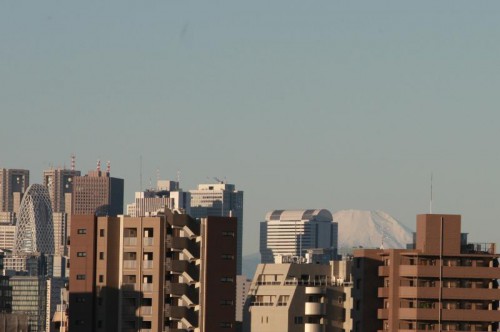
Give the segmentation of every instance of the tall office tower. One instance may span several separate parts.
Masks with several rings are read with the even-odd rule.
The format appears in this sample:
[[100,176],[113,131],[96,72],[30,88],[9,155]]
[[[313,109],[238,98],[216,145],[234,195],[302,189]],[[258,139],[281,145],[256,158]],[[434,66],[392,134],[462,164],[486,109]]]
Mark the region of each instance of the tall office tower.
[[335,251],[338,246],[338,224],[333,221],[332,214],[327,209],[320,209],[318,210],[275,210],[267,213],[265,222],[261,222],[260,227],[260,250],[262,263],[273,263],[275,259],[278,255],[285,256],[294,256],[303,257],[307,249],[318,248],[329,248]]
[[77,215],[94,214],[98,216],[116,216],[123,213],[124,180],[118,178],[110,177],[109,166],[107,172],[102,172],[99,165],[97,170],[88,172],[86,176],[77,176],[73,177],[74,184],[72,202],[72,215]]
[[74,177],[80,176],[82,172],[71,169],[63,169],[60,168],[56,169],[51,169],[43,171],[43,183],[48,189],[53,212],[64,212],[71,215],[71,206],[66,206],[67,196],[71,196],[73,189]]
[[26,314],[28,317],[28,331],[39,332],[45,332],[47,328],[46,324],[47,306],[47,281],[45,277],[41,276],[12,276],[9,281],[9,283],[12,288],[12,312],[15,313]]
[[6,223],[0,223],[0,249],[14,250],[15,242],[16,227],[14,224]]
[[332,261],[325,264],[317,264],[316,259],[298,263],[291,263],[293,256],[282,256],[283,261],[275,264],[259,264],[251,285],[246,307],[244,326],[246,332],[297,332],[308,331],[335,332],[352,331],[349,313],[353,303],[350,299],[350,291],[352,287],[350,280],[350,269],[352,260]]
[[242,266],[243,222],[243,191],[236,191],[235,185],[225,183],[221,180],[218,184],[199,184],[197,190],[190,190],[191,196],[191,210],[190,215],[195,218],[200,218],[210,216],[229,216],[236,217],[238,223],[237,246],[237,274],[241,276]]
[[54,254],[54,247],[55,245],[52,212],[50,200],[47,188],[39,184],[31,184],[27,190],[21,203],[18,221],[16,227],[16,242],[15,249],[16,253],[33,254],[37,253]]
[[128,331],[147,330],[154,331],[197,330],[201,332],[217,331],[222,328],[226,331],[235,331],[234,311],[236,267],[236,218],[210,217],[196,220],[184,214],[174,213],[167,209],[162,215],[148,217],[113,217],[75,216],[72,231],[69,318],[70,331]]
[[354,251],[355,261],[353,272],[354,283],[353,294],[355,304],[353,312],[354,330],[363,332],[390,331],[497,331],[500,319],[499,301],[500,297],[498,282],[500,275],[498,256],[493,243],[467,243],[467,234],[461,234],[461,219],[459,215],[426,214],[417,216],[417,227],[415,249],[366,249]]
[[138,217],[156,214],[158,211],[162,211],[166,208],[174,210],[179,210],[183,211],[188,215],[190,211],[190,192],[184,192],[179,187],[179,182],[160,180],[157,183],[157,188],[135,193],[135,202],[127,205],[127,215],[134,217]]
[[53,212],[53,218],[54,240],[55,241],[54,248],[54,254],[57,256],[67,256],[67,235],[68,227],[67,229],[68,214],[64,212]]
[[20,205],[21,200],[23,195],[27,189],[29,184],[29,170],[17,169],[4,169],[0,169],[0,212],[12,212],[17,213]]

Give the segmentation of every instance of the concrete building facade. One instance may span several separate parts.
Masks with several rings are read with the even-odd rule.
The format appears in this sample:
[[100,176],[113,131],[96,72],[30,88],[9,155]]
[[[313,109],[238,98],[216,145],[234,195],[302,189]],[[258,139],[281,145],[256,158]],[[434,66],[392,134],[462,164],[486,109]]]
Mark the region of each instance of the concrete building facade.
[[115,216],[123,214],[124,179],[110,177],[110,172],[103,172],[99,169],[97,170],[88,172],[86,176],[77,176],[73,177],[74,185],[72,199],[72,215],[78,215],[95,214],[98,216]]
[[260,223],[260,250],[262,263],[273,263],[275,259],[278,255],[303,257],[308,249],[317,248],[323,248],[336,250],[338,246],[338,224],[333,221],[332,213],[325,209],[309,210],[275,210],[266,214],[266,221]]
[[[251,286],[245,314],[245,331],[258,332],[341,332],[350,331],[351,327],[350,312],[352,305],[350,298],[350,291],[352,287],[350,280],[350,267],[351,261],[333,261],[328,264],[300,263],[259,264]],[[346,275],[341,274],[347,271]]]
[[234,310],[236,267],[236,218],[210,217],[196,220],[187,215],[166,210],[162,215],[147,217],[96,217],[92,215],[75,216],[72,231],[69,315],[69,330],[74,331],[165,331],[186,331],[194,329],[201,331],[215,331],[222,327],[227,331],[235,331]]

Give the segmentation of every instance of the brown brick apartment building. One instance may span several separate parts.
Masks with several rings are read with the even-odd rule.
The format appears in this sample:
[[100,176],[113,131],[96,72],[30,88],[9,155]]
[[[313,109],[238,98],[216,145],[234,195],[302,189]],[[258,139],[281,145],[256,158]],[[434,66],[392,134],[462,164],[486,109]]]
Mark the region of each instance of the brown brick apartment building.
[[165,214],[152,217],[113,217],[75,216],[72,227],[69,322],[70,331],[172,331],[179,332],[197,329],[201,331],[216,331],[222,328],[226,331],[235,331],[236,265],[236,219],[228,217],[210,217],[197,220],[187,215],[166,210]]
[[467,234],[461,234],[461,217],[457,215],[426,214],[417,216],[417,226],[415,248],[404,250],[391,250],[368,249],[354,251],[355,263],[353,269],[354,284],[353,289],[354,304],[353,317],[354,332],[368,332],[451,331],[497,331],[500,314],[498,307],[500,292],[497,281],[500,277],[500,271],[494,243],[476,244],[467,242]]

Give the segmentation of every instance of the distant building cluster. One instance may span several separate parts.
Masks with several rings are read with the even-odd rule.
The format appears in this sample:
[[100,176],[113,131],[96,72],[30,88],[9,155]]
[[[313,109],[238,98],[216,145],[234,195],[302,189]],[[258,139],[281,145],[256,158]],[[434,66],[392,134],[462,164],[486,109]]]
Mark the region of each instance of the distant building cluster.
[[96,168],[84,175],[76,169],[73,158],[70,169],[61,168],[44,170],[42,184],[30,184],[29,170],[0,168],[0,331],[71,332],[85,331],[198,332],[232,331],[237,332],[321,332],[498,331],[500,319],[499,258],[494,243],[470,243],[466,234],[461,232],[460,215],[436,214],[418,215],[414,240],[405,249],[385,248],[339,248],[339,228],[330,211],[323,209],[271,210],[260,224],[260,246],[261,262],[253,276],[242,275],[243,211],[243,192],[222,180],[212,184],[200,184],[196,189],[184,191],[178,181],[158,180],[155,187],[137,192],[124,211],[124,179],[112,177],[109,161],[103,171],[99,161]]

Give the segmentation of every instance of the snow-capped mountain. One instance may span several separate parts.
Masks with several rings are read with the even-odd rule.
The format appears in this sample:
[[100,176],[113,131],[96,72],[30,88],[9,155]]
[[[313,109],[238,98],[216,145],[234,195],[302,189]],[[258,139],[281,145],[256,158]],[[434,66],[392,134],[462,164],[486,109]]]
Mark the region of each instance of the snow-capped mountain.
[[392,248],[405,248],[407,244],[412,242],[412,230],[405,226],[388,214],[382,211],[343,210],[333,213],[333,220],[339,224],[339,248],[349,248],[361,246],[365,248],[380,248],[382,245],[384,249]]

